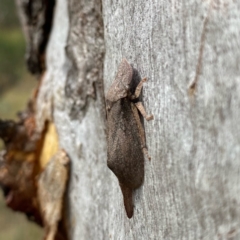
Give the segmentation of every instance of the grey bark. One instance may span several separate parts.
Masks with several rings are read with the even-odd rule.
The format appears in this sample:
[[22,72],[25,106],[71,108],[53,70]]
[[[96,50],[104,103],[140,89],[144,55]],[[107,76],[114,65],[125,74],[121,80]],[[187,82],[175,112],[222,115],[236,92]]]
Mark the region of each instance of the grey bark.
[[[42,129],[45,120],[52,119],[57,127],[61,145],[71,157],[71,174],[66,207],[70,239],[240,239],[240,124],[240,48],[239,44],[240,32],[240,5],[238,1],[153,1],[135,0],[131,1],[93,0],[57,0],[52,28],[46,54],[46,70],[38,96],[37,113],[37,128]],[[124,56],[139,72],[141,76],[149,78],[143,89],[143,102],[148,112],[154,114],[154,120],[145,124],[147,144],[152,161],[145,160],[145,178],[143,186],[136,191],[134,197],[134,215],[131,220],[126,217],[121,193],[117,179],[106,165],[106,146],[104,104],[102,78],[105,86],[104,93],[108,89],[116,73],[118,64]]]

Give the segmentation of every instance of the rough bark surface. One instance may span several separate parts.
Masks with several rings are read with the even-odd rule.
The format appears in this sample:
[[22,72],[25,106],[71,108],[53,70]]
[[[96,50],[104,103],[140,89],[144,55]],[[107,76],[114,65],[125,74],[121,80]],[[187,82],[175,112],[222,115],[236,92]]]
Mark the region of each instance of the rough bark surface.
[[[239,208],[240,200],[240,166],[239,162],[240,150],[240,127],[239,122],[240,108],[240,67],[239,63],[240,57],[239,39],[240,33],[240,7],[239,2],[228,1],[114,1],[103,1],[104,33],[106,51],[104,67],[104,80],[108,88],[113,78],[118,64],[122,57],[126,57],[139,71],[142,76],[148,77],[148,81],[143,90],[143,99],[146,109],[154,115],[154,120],[145,124],[148,149],[152,158],[151,162],[145,161],[145,181],[143,187],[136,193],[135,212],[133,220],[128,220],[120,209],[122,205],[120,195],[120,191],[117,186],[111,193],[111,202],[109,214],[109,232],[113,239],[239,239],[240,212]],[[116,186],[118,181],[114,180]]]
[[47,49],[46,60],[47,70],[42,79],[41,85],[38,96],[37,107],[37,125],[39,131],[43,128],[45,121],[49,120],[54,121],[58,131],[60,147],[66,151],[71,160],[69,186],[67,196],[65,219],[68,223],[68,231],[70,239],[108,239],[107,233],[108,197],[110,177],[110,172],[106,166],[106,142],[105,133],[104,116],[102,107],[104,106],[103,97],[102,79],[103,73],[103,26],[101,16],[101,2],[92,0],[88,1],[71,0],[73,1],[58,0],[55,6],[55,14],[53,22],[52,30]]
[[[38,97],[37,112],[37,127],[42,130],[46,119],[52,119],[57,127],[61,147],[65,149],[71,159],[71,174],[66,208],[70,239],[74,240],[87,239],[240,239],[240,160],[240,93],[240,49],[239,45],[240,33],[240,3],[236,1],[203,1],[197,0],[185,1],[103,0],[56,0],[54,18],[46,55],[47,71],[43,77]],[[119,185],[117,179],[106,165],[106,145],[104,113],[102,111],[103,102],[101,84],[103,77],[106,92],[114,78],[119,64],[124,56],[139,72],[142,77],[146,76],[148,80],[143,89],[143,102],[147,110],[154,115],[154,120],[145,124],[146,138],[151,161],[145,160],[145,178],[143,186],[136,191],[134,198],[134,216],[130,220],[126,217]],[[102,58],[105,44],[105,59]]]

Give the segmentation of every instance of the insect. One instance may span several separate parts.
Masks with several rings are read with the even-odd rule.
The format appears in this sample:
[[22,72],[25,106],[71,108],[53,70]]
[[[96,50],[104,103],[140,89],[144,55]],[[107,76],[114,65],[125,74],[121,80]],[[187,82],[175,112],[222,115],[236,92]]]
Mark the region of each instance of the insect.
[[116,77],[106,95],[107,121],[108,130],[107,131],[107,137],[108,157],[107,164],[119,180],[119,184],[122,191],[125,209],[129,219],[133,216],[133,203],[132,196],[134,190],[140,187],[144,179],[144,152],[147,156],[147,150],[145,142],[145,132],[140,120],[139,111],[143,116],[148,121],[153,119],[153,115],[147,115],[142,103],[138,100],[143,84],[146,80],[146,78],[141,80],[135,89],[132,85],[133,69],[126,59],[123,59],[119,66]]

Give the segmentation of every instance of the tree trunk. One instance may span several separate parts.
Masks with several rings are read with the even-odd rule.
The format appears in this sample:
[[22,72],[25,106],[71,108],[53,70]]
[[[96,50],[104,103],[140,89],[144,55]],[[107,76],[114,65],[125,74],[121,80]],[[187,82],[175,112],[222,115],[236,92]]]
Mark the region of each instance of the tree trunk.
[[[239,239],[240,209],[240,127],[239,123],[240,115],[240,49],[239,45],[240,31],[240,5],[238,1],[153,1],[135,0],[131,1],[91,0],[56,0],[51,30],[45,54],[45,71],[41,73],[41,83],[37,97],[36,112],[36,122],[39,132],[43,129],[46,121],[52,121],[57,129],[60,147],[65,149],[71,160],[71,167],[67,198],[65,219],[68,223],[67,231],[70,240],[89,239]],[[116,176],[107,168],[106,123],[104,95],[112,82],[122,58],[126,58],[140,74],[148,79],[143,88],[143,102],[146,110],[154,115],[154,121],[144,122],[148,150],[152,161],[145,160],[145,171],[144,184],[134,193],[134,218],[128,219],[125,213],[121,191]]]

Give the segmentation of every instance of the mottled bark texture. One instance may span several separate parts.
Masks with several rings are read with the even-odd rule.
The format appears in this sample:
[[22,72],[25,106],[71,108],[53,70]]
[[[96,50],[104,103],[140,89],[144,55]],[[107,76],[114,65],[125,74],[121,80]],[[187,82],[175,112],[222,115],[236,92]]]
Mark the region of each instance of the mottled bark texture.
[[[84,117],[87,111],[90,99],[97,99],[96,93],[100,97],[103,90],[102,86],[103,58],[104,49],[103,36],[103,22],[101,8],[101,0],[84,1],[68,0],[69,18],[70,23],[66,51],[71,66],[69,68],[65,87],[65,91],[67,102],[69,109],[69,114],[72,119],[80,119]],[[97,102],[103,101],[103,99],[99,98]]]
[[[37,100],[36,113],[37,128],[42,129],[46,120],[51,119],[56,125],[59,136],[60,147],[64,148],[71,160],[70,180],[65,209],[70,239],[169,239],[240,239],[240,157],[240,49],[239,45],[240,33],[240,1],[225,0],[221,1],[210,0],[170,1],[121,0],[117,1],[107,0],[56,0],[52,29],[46,52],[46,62],[47,70],[43,76]],[[146,137],[151,163],[145,159],[145,173],[143,185],[134,193],[134,216],[130,219],[126,218],[121,193],[117,179],[106,166],[107,154],[104,113],[103,89],[99,88],[104,80],[106,92],[115,76],[119,63],[124,56],[143,77],[147,77],[148,81],[143,90],[142,98],[146,109],[154,115],[154,120],[145,125]]]

